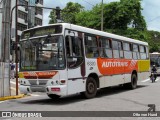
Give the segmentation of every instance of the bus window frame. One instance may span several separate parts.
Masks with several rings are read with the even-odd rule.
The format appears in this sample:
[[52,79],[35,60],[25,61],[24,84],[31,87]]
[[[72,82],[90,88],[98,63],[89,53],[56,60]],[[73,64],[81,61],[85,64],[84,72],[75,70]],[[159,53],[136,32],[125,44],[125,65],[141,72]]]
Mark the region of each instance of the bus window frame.
[[[99,47],[99,43],[98,40],[99,40],[97,36],[98,35],[88,33],[84,33],[84,46],[85,50],[84,48],[85,56],[86,58],[91,59],[97,59],[100,55]],[[96,48],[97,50],[97,56],[95,57],[88,57],[87,54],[89,55],[90,53],[88,53],[87,49],[88,51],[88,47],[91,48]],[[88,46],[88,42],[87,44],[85,43],[89,41],[88,40],[88,37],[92,37],[96,38],[95,42],[96,40],[96,46]],[[94,56],[94,53],[91,53],[92,55],[90,56]],[[87,36],[87,40],[86,39]],[[93,52],[93,51],[92,50],[92,52]]]
[[[98,41],[99,47],[98,45],[99,49],[99,56],[102,58],[112,59],[113,57],[113,49],[112,42],[112,38],[100,36],[98,37]],[[111,57],[109,57],[103,56],[101,52],[103,51],[103,49],[107,50],[105,49],[111,50]],[[106,39],[109,43],[109,47],[103,47],[102,44],[102,40],[103,40]],[[106,54],[105,52],[104,54]]]
[[[68,65],[66,65],[68,69],[74,69],[80,67],[78,66],[82,66],[81,65],[84,61],[84,53],[83,42],[83,38],[79,36],[75,36],[75,33],[74,36],[70,36],[69,34],[64,36],[65,42],[65,50],[66,56],[65,54],[66,58],[66,64]],[[73,53],[74,53],[73,48],[73,42],[72,38],[74,38],[75,41],[77,38],[81,40],[81,49],[82,59],[80,64],[76,65],[76,62],[74,66],[70,66],[68,60],[70,59],[74,59],[72,60],[77,59],[77,62],[79,57],[80,56],[76,56],[76,53],[74,56]],[[70,39],[71,44],[70,42],[69,45],[69,47],[71,47],[70,45],[72,45],[72,48],[71,48],[69,52],[70,54],[70,56],[67,55],[67,42],[66,44],[67,40],[66,39],[67,35]],[[73,32],[77,32],[79,31],[70,30]],[[71,53],[72,51],[72,55]]]
[[[133,59],[133,55],[132,46],[133,43],[125,41],[123,41],[123,47],[124,55],[124,59],[131,59],[129,60]],[[131,56],[130,57],[132,58],[126,58],[125,54],[126,56],[125,52],[131,52]],[[125,50],[124,47],[125,49],[124,45],[126,42],[129,46],[129,50]]]

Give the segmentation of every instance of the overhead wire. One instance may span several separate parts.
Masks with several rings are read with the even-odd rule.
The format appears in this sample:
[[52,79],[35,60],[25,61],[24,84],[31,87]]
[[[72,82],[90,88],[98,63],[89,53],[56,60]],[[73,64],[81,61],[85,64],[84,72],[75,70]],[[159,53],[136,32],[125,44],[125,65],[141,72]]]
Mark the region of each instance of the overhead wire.
[[149,23],[159,18],[160,16],[157,16],[157,17],[147,22]]
[[94,7],[95,5],[92,4],[85,0],[81,0],[89,4]]

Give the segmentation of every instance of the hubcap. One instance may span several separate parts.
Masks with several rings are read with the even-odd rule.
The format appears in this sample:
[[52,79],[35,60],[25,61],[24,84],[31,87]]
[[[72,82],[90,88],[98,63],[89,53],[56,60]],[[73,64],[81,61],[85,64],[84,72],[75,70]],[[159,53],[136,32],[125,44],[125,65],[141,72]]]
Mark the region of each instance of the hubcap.
[[95,88],[94,84],[90,82],[89,84],[88,82],[88,93],[93,93],[94,92],[94,88]]

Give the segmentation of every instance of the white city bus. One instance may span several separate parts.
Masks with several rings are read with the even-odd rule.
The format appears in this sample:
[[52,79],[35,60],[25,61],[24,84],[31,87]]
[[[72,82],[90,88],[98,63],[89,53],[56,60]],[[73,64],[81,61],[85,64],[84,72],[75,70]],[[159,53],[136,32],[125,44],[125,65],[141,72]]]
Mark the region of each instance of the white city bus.
[[81,93],[83,95],[87,98],[95,97],[98,89],[110,86],[119,85],[123,85],[129,87],[133,89],[137,87],[137,80],[143,80],[149,77],[150,63],[148,49],[148,43],[128,38],[121,36],[108,33],[88,28],[67,23],[59,23],[46,26],[32,28],[24,31],[22,34],[20,42],[20,68],[19,78],[20,84],[19,88],[22,93],[39,92],[46,92],[49,97],[53,99],[59,97],[77,93]]

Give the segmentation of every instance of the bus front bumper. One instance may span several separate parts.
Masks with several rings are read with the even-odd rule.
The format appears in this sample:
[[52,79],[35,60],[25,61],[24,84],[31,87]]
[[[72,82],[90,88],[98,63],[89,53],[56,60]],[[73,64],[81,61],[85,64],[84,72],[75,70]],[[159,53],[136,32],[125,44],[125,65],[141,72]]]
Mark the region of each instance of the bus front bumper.
[[21,93],[26,94],[34,92],[44,92],[48,94],[53,94],[61,96],[63,96],[67,95],[67,86],[65,85],[49,86],[28,86],[20,85],[19,88]]

